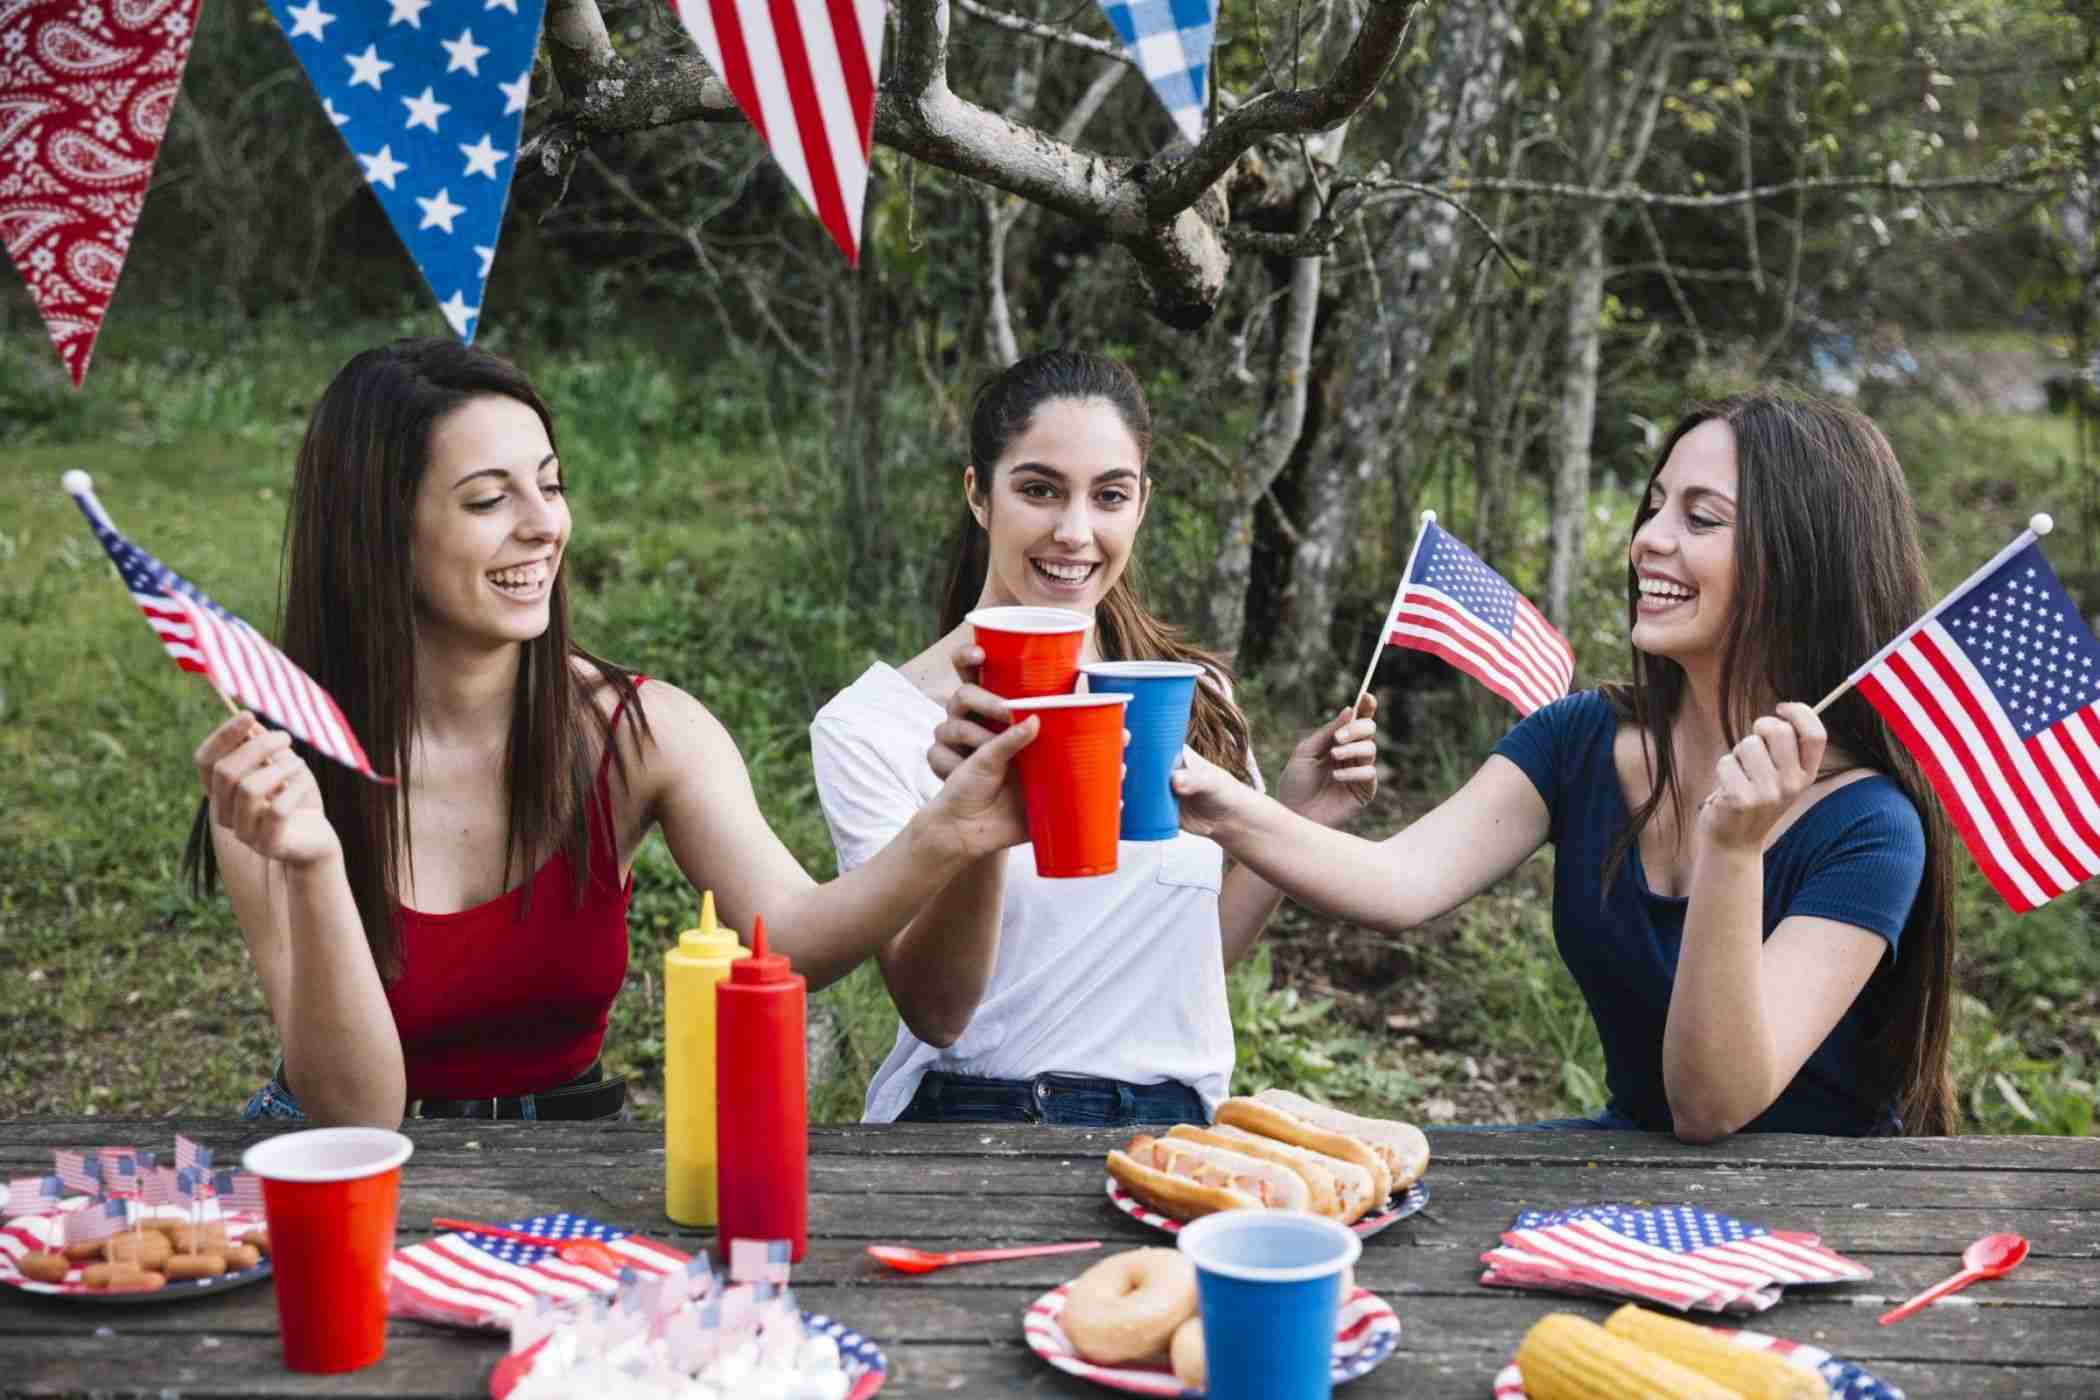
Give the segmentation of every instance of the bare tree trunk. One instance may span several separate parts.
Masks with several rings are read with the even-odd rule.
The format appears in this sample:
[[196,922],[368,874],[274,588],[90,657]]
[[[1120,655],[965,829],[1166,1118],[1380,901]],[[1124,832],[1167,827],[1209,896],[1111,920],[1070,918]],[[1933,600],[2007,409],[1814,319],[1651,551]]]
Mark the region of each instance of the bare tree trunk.
[[[1437,333],[1448,316],[1459,255],[1461,212],[1445,201],[1420,198],[1403,205],[1331,336],[1345,379],[1332,429],[1304,455],[1300,517],[1285,596],[1287,620],[1273,673],[1285,687],[1306,692],[1322,688],[1336,667],[1331,631],[1337,588],[1351,553],[1364,488],[1387,464]],[[1421,77],[1422,106],[1404,150],[1413,168],[1444,177],[1463,168],[1480,134],[1493,122],[1504,102],[1503,66],[1511,28],[1506,0],[1487,0],[1443,11],[1429,64]]]

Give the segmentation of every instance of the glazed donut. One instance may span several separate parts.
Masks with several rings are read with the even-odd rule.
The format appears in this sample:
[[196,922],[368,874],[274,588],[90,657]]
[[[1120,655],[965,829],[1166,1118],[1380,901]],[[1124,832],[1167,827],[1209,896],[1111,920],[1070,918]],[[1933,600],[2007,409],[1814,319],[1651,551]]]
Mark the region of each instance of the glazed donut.
[[1200,1317],[1190,1317],[1173,1334],[1170,1344],[1170,1359],[1173,1372],[1184,1387],[1196,1390],[1207,1390],[1207,1360]]
[[1059,1325],[1080,1356],[1099,1365],[1115,1365],[1163,1355],[1176,1329],[1197,1312],[1197,1292],[1194,1265],[1175,1248],[1144,1248],[1113,1255],[1091,1266],[1070,1285]]

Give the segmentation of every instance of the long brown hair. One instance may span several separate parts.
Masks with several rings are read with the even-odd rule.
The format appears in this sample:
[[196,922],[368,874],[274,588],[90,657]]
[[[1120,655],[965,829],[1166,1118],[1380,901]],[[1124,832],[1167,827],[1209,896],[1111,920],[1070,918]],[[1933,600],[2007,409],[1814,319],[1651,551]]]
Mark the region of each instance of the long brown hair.
[[[341,839],[349,884],[381,977],[390,981],[402,970],[394,919],[404,866],[414,869],[407,792],[417,723],[413,534],[414,504],[435,425],[473,398],[502,395],[531,407],[555,444],[552,414],[523,372],[496,355],[447,339],[408,339],[358,354],[337,374],[316,407],[299,452],[286,526],[281,646],[288,656],[332,694],[379,770],[392,772],[399,786],[377,785],[297,744],[315,774],[329,820]],[[570,859],[579,904],[590,882],[590,830],[594,815],[611,840],[610,812],[591,810],[594,760],[612,744],[610,723],[574,662],[584,661],[632,712],[631,744],[648,732],[633,673],[593,656],[571,641],[564,569],[553,580],[546,632],[522,645],[504,767],[506,884],[559,850]],[[200,896],[218,877],[207,803],[198,809],[185,855],[185,873]],[[625,760],[615,745],[610,759],[624,780]]]
[[[1734,431],[1738,478],[1735,536],[1735,603],[1722,648],[1720,722],[1730,746],[1774,700],[1820,698],[1926,611],[1932,600],[1911,496],[1892,447],[1869,418],[1843,405],[1767,389],[1693,408],[1662,444],[1649,486],[1682,438],[1702,423],[1722,419]],[[1893,961],[1880,964],[1866,990],[1870,1039],[1862,1102],[1875,1109],[1894,1101],[1907,1133],[1941,1135],[1954,1131],[1956,1107],[1948,1065],[1953,996],[1952,833],[1943,810],[1912,759],[1856,689],[1837,700],[1821,716],[1834,748],[1898,783],[1921,816],[1927,849],[1923,877]],[[1686,814],[1670,735],[1688,688],[1679,664],[1632,648],[1632,683],[1604,688],[1620,715],[1645,730],[1654,771],[1651,792],[1607,854],[1605,886],[1666,799],[1682,827]],[[1636,615],[1640,584],[1629,559],[1626,590],[1629,629]],[[1654,513],[1645,490],[1632,527],[1637,533]]]
[[[1052,350],[1026,356],[981,386],[975,398],[970,425],[970,462],[989,509],[991,480],[997,463],[1046,402],[1065,400],[1106,402],[1115,409],[1138,448],[1142,472],[1153,439],[1149,407],[1134,374],[1119,361],[1084,351]],[[1103,659],[1193,662],[1205,667],[1214,683],[1195,687],[1188,742],[1200,755],[1250,783],[1248,721],[1226,692],[1233,675],[1225,657],[1185,641],[1182,630],[1155,617],[1141,601],[1135,552],[1094,613],[1097,644]],[[939,631],[944,634],[958,627],[980,598],[989,567],[989,534],[966,505],[939,600]],[[1140,481],[1140,491],[1150,490],[1148,479]]]

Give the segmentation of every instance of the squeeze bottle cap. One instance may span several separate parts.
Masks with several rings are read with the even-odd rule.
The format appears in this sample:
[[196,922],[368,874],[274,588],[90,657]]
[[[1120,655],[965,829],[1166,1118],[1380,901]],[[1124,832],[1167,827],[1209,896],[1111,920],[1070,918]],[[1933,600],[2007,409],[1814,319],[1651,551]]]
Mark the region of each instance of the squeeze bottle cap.
[[766,983],[786,981],[794,976],[788,956],[768,952],[762,915],[754,915],[750,955],[731,964],[730,976],[734,983]]
[[698,927],[683,931],[679,938],[679,951],[686,956],[724,961],[741,957],[744,951],[733,929],[717,926],[712,890],[703,892]]

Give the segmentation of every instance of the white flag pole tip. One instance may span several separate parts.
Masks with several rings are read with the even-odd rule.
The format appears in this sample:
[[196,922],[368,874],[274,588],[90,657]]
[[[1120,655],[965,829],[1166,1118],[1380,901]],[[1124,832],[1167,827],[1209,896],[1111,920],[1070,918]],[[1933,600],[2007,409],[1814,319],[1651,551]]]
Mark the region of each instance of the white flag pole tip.
[[63,474],[61,484],[70,495],[79,496],[91,493],[93,486],[92,477],[86,472],[79,469],[72,469]]
[[2030,518],[2029,528],[2036,536],[2045,536],[2050,533],[2053,528],[2053,519],[2048,513],[2038,513]]
[[1425,509],[1421,514],[1421,521],[1425,523],[1431,523],[1435,522],[1437,518],[1436,513],[1433,509]]

